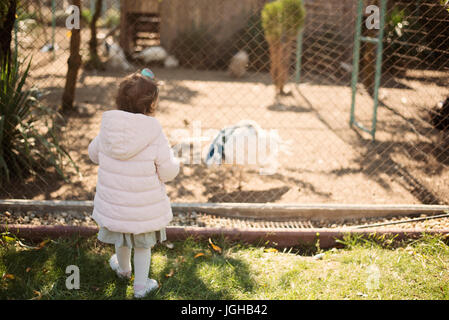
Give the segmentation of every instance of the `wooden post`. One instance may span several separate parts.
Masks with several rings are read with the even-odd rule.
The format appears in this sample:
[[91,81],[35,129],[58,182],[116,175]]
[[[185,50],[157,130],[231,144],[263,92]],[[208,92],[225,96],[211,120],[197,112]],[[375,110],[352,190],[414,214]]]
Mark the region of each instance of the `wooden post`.
[[14,26],[15,22],[15,18],[17,2],[16,0],[9,0],[8,10],[3,18],[3,25],[0,29],[0,62],[2,66],[5,61],[9,59],[11,52],[11,46],[10,48],[12,37],[12,30]]
[[[68,69],[66,77],[66,82],[62,99],[62,108],[64,112],[72,110],[75,97],[76,84],[78,75],[78,72],[82,62],[81,56],[80,54],[81,30],[75,28],[71,30],[70,51],[70,55],[68,61]],[[81,0],[72,0],[72,4],[76,6],[81,9]]]
[[128,18],[127,20],[128,13],[128,9],[129,1],[121,1],[120,8],[121,12],[120,17],[121,21],[120,22],[120,46],[123,50],[126,55],[130,55],[131,53],[130,40],[129,31]]
[[104,70],[105,68],[98,54],[97,28],[96,26],[97,22],[101,15],[103,0],[96,0],[95,7],[95,12],[93,16],[90,24],[91,38],[89,42],[89,61],[85,64],[85,68],[88,69]]

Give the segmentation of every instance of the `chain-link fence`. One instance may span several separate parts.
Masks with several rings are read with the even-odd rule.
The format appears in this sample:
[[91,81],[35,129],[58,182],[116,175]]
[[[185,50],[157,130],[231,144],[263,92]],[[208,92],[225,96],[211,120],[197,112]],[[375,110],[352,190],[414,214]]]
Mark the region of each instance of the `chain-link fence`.
[[[85,63],[89,58],[90,22],[94,15],[97,1],[83,1],[81,11],[81,53],[84,63],[80,70],[76,91],[75,111],[65,116],[66,121],[56,121],[55,137],[77,166],[78,173],[63,152],[55,157],[68,180],[62,179],[51,163],[20,176],[11,175],[9,182],[2,178],[1,198],[70,199],[91,200],[95,192],[97,167],[88,159],[87,146],[99,131],[102,112],[115,108],[114,99],[119,82],[125,75],[149,66],[161,82],[158,117],[175,150],[184,161],[179,176],[166,187],[170,197],[174,202],[236,202],[406,204],[448,204],[449,197],[449,11],[439,0],[388,0],[385,15],[382,10],[383,0],[364,1],[359,34],[357,38],[358,0],[305,0],[305,23],[301,33],[291,41],[284,41],[284,50],[280,56],[289,76],[283,90],[275,89],[271,67],[276,55],[263,30],[262,11],[268,0],[203,0],[121,1],[103,0],[97,25],[98,50],[102,64],[96,70]],[[29,1],[20,1],[17,11],[17,22],[12,44],[16,41],[19,57],[32,60],[26,84],[40,104],[52,110],[59,110],[66,77],[71,33],[65,25],[72,12],[66,10],[71,1]],[[275,145],[251,164],[207,166],[205,162],[212,143],[234,134],[272,137]],[[379,8],[380,28],[368,29],[366,22],[376,11],[365,11],[370,4]],[[45,150],[35,154],[41,160],[49,157]],[[360,50],[354,49],[355,38],[360,39]],[[380,76],[380,89],[376,90],[376,74]],[[16,143],[24,143],[19,133]],[[359,64],[354,64],[354,56],[359,57]],[[382,51],[376,54],[380,43]]]

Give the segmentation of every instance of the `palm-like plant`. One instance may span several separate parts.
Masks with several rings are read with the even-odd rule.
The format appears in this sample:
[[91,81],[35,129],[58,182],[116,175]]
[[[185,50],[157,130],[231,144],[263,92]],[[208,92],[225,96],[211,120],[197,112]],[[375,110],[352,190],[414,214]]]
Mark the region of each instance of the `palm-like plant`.
[[297,36],[304,24],[305,18],[305,9],[302,0],[278,0],[266,4],[262,12],[262,24],[269,47],[271,61],[270,70],[271,75],[278,93],[283,94],[283,88],[288,79],[288,72],[292,43],[296,40]]
[[18,182],[31,174],[35,174],[38,170],[52,166],[62,177],[66,178],[63,171],[63,161],[66,157],[78,171],[78,169],[66,150],[60,145],[53,122],[55,115],[53,111],[41,105],[33,94],[33,90],[24,89],[25,84],[30,68],[30,61],[22,74],[20,71],[20,65],[16,52],[10,61],[5,60],[1,67],[0,76],[0,184],[13,181]]

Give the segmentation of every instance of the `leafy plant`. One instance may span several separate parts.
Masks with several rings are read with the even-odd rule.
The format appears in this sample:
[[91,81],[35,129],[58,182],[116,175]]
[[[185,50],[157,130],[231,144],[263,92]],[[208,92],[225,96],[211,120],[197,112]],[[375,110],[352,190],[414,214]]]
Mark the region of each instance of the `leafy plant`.
[[119,25],[120,23],[120,11],[114,8],[111,8],[106,11],[105,16],[102,20],[102,25],[107,28],[113,28]]
[[409,23],[406,19],[405,9],[399,9],[396,7],[394,7],[391,13],[387,19],[387,32],[388,30],[387,38],[398,38],[402,37],[404,28],[409,25]]
[[53,122],[55,112],[41,105],[37,98],[36,89],[25,90],[25,83],[30,70],[31,58],[24,72],[20,73],[17,51],[13,56],[11,62],[5,60],[0,73],[0,183],[22,180],[32,174],[36,174],[41,168],[54,167],[56,171],[61,177],[66,178],[63,171],[63,161],[66,157],[78,171],[78,169],[66,150],[60,145]]
[[445,7],[448,12],[449,12],[449,0],[440,0],[440,4]]
[[88,24],[92,21],[93,15],[93,14],[90,9],[82,9],[81,12],[81,18],[84,23]]
[[268,41],[274,41],[295,39],[300,30],[303,26],[305,21],[305,9],[302,0],[278,0],[266,4],[262,12],[262,24]]
[[304,23],[305,19],[305,9],[302,0],[278,0],[266,4],[262,11],[262,24],[269,47],[271,60],[270,71],[273,80],[278,94],[284,94],[283,88],[288,78],[288,73],[289,67],[288,63],[290,60],[292,43],[294,42]]

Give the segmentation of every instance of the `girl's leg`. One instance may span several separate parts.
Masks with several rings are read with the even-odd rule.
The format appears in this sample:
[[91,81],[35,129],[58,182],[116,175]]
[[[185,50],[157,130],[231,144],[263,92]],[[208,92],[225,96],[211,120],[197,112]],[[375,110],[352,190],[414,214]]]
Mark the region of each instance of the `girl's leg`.
[[125,273],[131,271],[131,249],[127,247],[120,247],[116,246],[116,253],[119,266],[121,271]]
[[135,275],[134,284],[134,290],[140,290],[144,288],[147,282],[150,267],[151,257],[151,248],[134,248],[134,271]]

